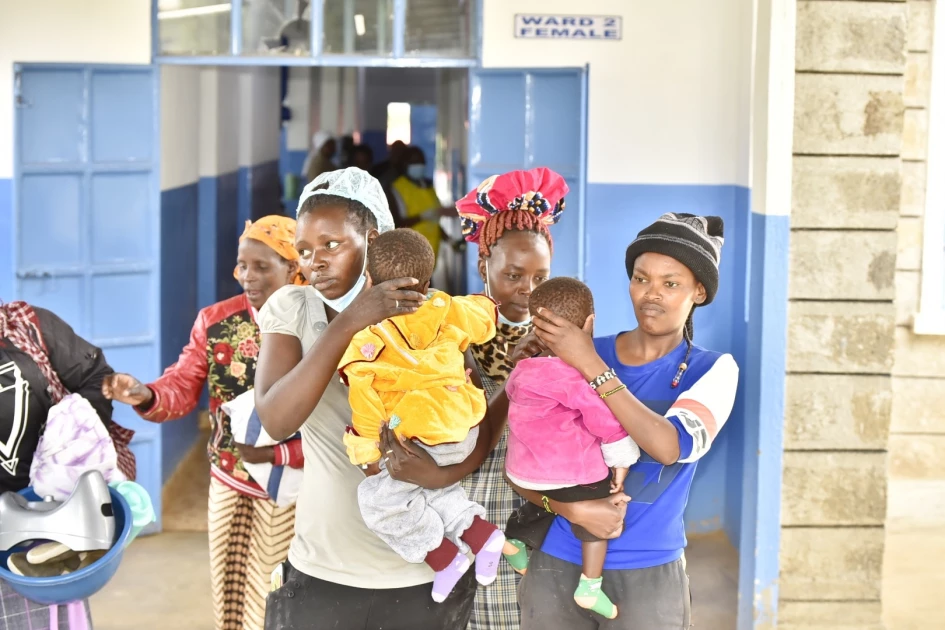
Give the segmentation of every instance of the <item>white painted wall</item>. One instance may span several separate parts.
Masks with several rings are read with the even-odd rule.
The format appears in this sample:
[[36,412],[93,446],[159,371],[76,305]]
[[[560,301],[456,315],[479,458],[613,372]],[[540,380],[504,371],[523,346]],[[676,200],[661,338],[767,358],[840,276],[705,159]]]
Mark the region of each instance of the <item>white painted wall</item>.
[[199,179],[200,114],[201,70],[197,66],[162,66],[161,71],[161,190],[167,190],[194,183]]
[[[588,181],[601,183],[698,184],[748,184],[748,145],[750,85],[751,24],[751,0],[598,0],[582,3],[566,0],[484,0],[483,67],[577,67],[590,64]],[[575,15],[583,12],[594,15],[615,15],[623,17],[623,38],[618,42],[515,39],[514,14],[526,13]]]
[[13,64],[17,62],[57,62],[82,63],[149,64],[151,56],[151,33],[150,0],[3,0],[0,4],[0,178],[11,178],[13,169]]
[[340,112],[343,89],[343,76],[340,68],[330,67],[323,67],[318,74],[317,102],[318,106],[317,126],[312,128],[316,131],[320,129],[326,130],[336,136],[340,134],[341,119]]
[[270,67],[242,69],[239,75],[239,165],[243,167],[278,160],[280,151],[280,80],[278,68]]
[[285,123],[286,133],[286,148],[291,151],[308,150],[313,132],[311,124],[311,117],[312,103],[311,96],[313,72],[311,68],[290,68],[289,73],[287,95],[285,105],[291,110],[292,118]]
[[279,160],[279,74],[276,68],[235,68],[180,66],[161,66],[162,191],[193,183],[201,177],[214,177],[235,171],[239,168]]
[[240,111],[239,84],[241,69],[214,67],[205,67],[200,69],[200,141],[199,154],[200,164],[199,173],[200,177],[213,177],[236,171],[239,166]]

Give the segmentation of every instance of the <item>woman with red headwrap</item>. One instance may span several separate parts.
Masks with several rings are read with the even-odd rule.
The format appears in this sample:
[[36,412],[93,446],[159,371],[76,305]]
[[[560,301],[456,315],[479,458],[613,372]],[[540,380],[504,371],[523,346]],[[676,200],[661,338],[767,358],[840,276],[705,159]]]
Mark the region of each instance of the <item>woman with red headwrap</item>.
[[[471,347],[474,383],[477,376],[490,401],[504,398],[504,385],[517,359],[536,353],[528,303],[531,292],[551,275],[552,238],[549,229],[559,220],[564,209],[568,186],[560,175],[546,167],[491,176],[456,204],[465,238],[479,247],[478,270],[487,295],[500,304],[496,338],[486,344]],[[493,432],[493,448],[480,467],[462,481],[470,499],[484,506],[490,523],[504,523],[523,500],[506,484],[504,477],[507,432],[504,426]],[[495,584],[478,591],[470,625],[470,630],[518,630],[521,616],[516,593],[518,576],[507,563],[503,563]],[[563,507],[569,520],[582,526],[601,538],[609,538],[619,527],[624,509],[606,500],[569,504]],[[382,450],[393,450],[387,467],[395,479],[424,478],[422,449],[410,448],[410,455],[388,434],[382,434]]]
[[299,254],[294,246],[296,221],[276,214],[247,224],[239,245],[235,276],[245,292],[201,310],[193,327],[190,340],[177,361],[155,382],[145,385],[129,374],[114,374],[106,378],[102,388],[106,397],[132,405],[142,418],[159,423],[184,417],[195,410],[205,384],[209,386],[211,433],[207,451],[212,466],[208,515],[214,611],[217,630],[262,630],[264,622],[266,597],[270,587],[270,572],[285,558],[293,534],[295,505],[279,508],[244,468],[243,462],[271,464],[302,468],[303,460],[300,439],[291,439],[275,447],[254,447],[235,443],[223,405],[252,388],[260,345],[260,332],[256,322],[258,311],[275,291],[288,284],[305,284],[300,272]]

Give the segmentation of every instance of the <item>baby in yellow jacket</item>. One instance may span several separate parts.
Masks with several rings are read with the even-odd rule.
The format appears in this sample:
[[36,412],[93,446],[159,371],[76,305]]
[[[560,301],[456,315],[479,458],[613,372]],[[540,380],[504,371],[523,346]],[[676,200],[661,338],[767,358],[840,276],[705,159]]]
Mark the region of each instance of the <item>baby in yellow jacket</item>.
[[[390,318],[356,333],[341,361],[340,372],[348,384],[353,426],[343,437],[351,464],[364,465],[380,461],[381,473],[366,478],[358,487],[359,506],[366,525],[408,562],[425,562],[434,570],[433,599],[442,603],[471,564],[462,550],[468,546],[476,557],[476,581],[487,586],[495,581],[505,537],[495,526],[484,520],[485,508],[469,500],[459,483],[442,489],[431,490],[390,478],[377,447],[383,422],[389,422],[395,434],[418,442],[441,467],[463,461],[475,447],[487,404],[483,391],[472,385],[466,374],[464,353],[469,344],[483,344],[495,336],[496,304],[485,296],[454,297],[436,291],[415,313]],[[433,250],[424,237],[411,229],[398,229],[379,235],[368,248],[367,272],[373,284],[400,277],[418,278],[420,292],[427,293],[434,268]]]

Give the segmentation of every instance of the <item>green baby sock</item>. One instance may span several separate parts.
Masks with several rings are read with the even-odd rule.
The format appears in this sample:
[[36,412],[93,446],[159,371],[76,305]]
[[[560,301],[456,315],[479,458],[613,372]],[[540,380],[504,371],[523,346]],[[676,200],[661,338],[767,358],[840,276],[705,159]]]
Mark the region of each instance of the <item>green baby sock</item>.
[[528,557],[525,544],[518,540],[513,539],[506,540],[503,554],[505,558],[515,571],[521,574],[525,574],[527,569]]
[[577,604],[583,608],[591,610],[608,619],[614,619],[617,615],[617,608],[602,590],[602,577],[594,578],[589,578],[582,574],[579,584],[574,594],[574,598]]

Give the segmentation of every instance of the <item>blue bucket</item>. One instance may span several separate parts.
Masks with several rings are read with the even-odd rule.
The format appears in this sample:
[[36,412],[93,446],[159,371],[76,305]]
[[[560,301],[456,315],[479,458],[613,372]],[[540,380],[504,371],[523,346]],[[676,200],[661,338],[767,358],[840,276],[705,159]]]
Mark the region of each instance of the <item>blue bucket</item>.
[[[113,488],[109,488],[116,522],[116,539],[113,545],[102,558],[88,566],[67,575],[40,578],[20,576],[7,570],[7,559],[13,552],[24,549],[20,547],[5,551],[0,551],[0,578],[8,583],[14,591],[34,602],[50,605],[64,605],[74,601],[88,598],[103,588],[115,574],[121,562],[125,546],[130,542],[132,530],[132,520],[128,503],[120,493]],[[28,487],[19,493],[32,501],[42,500]]]

